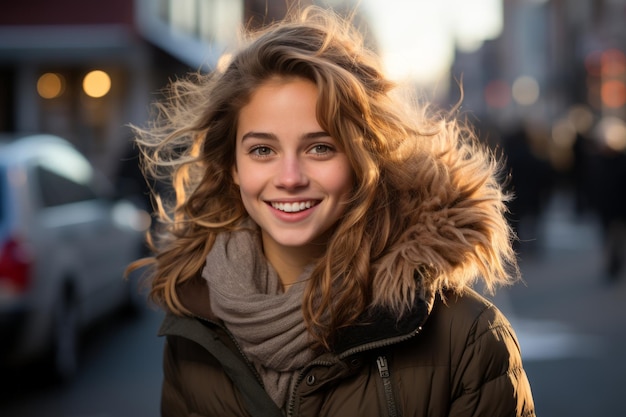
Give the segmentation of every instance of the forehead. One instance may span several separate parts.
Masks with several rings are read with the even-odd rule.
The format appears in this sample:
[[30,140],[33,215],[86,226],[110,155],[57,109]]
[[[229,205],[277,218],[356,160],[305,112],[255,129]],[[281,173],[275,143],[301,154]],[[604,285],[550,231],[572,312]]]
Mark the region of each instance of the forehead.
[[238,129],[244,128],[250,124],[276,127],[276,123],[287,124],[294,123],[294,119],[310,124],[317,121],[317,110],[318,90],[313,82],[299,78],[284,79],[270,79],[258,87],[252,94],[248,103],[241,108],[237,123]]

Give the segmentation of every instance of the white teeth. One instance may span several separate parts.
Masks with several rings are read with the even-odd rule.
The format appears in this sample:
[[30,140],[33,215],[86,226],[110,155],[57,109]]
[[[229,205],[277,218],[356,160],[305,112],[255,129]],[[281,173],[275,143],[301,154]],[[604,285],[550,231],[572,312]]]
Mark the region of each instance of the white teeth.
[[272,202],[271,204],[273,208],[286,212],[290,213],[297,212],[310,208],[314,205],[314,202],[310,201],[304,202],[284,203],[280,203]]

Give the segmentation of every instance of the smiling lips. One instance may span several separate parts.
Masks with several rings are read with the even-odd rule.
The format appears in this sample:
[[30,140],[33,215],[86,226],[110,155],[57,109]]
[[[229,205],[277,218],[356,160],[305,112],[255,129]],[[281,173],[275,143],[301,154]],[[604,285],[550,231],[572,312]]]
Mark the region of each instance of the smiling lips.
[[318,204],[318,201],[312,200],[296,202],[270,202],[270,205],[275,209],[288,213],[294,213],[302,211],[310,208]]

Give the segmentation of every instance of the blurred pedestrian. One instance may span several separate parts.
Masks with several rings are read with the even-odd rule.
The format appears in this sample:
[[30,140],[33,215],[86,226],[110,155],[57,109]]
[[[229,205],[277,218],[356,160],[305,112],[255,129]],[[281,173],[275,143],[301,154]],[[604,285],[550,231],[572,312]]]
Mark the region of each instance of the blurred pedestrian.
[[480,279],[489,289],[512,282],[518,276],[509,227],[504,217],[506,197],[499,184],[500,167],[467,128],[452,119],[415,105],[404,105],[382,72],[378,58],[363,47],[358,33],[347,23],[321,9],[310,8],[253,35],[248,44],[216,71],[175,81],[154,122],[137,132],[147,175],[164,178],[168,171],[174,197],[156,196],[161,224],[148,236],[155,255],[133,265],[152,267],[152,299],[167,311],[160,333],[166,336],[161,415],[278,416],[534,416],[533,400],[514,331],[500,311],[470,287]]
[[510,175],[508,184],[509,190],[515,197],[508,203],[510,223],[520,239],[517,243],[520,250],[533,249],[534,245],[526,246],[522,245],[538,240],[539,221],[544,211],[552,189],[554,176],[549,163],[534,153],[530,138],[524,125],[520,124],[503,133],[502,140],[503,149],[506,157],[507,168]]
[[621,191],[626,181],[626,154],[624,150],[611,148],[601,137],[594,141],[595,146],[589,154],[586,165],[587,169],[588,185],[586,189],[588,195],[587,200],[593,210],[597,213],[600,220],[605,257],[604,261],[605,275],[609,281],[616,281],[620,276],[625,264],[626,238],[626,195]]

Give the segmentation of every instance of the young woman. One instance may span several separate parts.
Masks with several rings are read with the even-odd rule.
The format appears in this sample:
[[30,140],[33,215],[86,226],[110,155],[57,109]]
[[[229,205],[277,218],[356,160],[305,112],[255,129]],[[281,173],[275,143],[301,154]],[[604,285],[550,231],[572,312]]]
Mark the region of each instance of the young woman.
[[506,198],[498,182],[499,166],[467,127],[403,102],[382,72],[377,57],[365,48],[356,30],[328,12],[313,8],[260,32],[219,71],[173,82],[168,101],[159,104],[159,116],[149,127],[136,129],[148,176],[170,181],[172,195],[156,195],[160,224],[148,238],[155,256],[136,263],[133,267],[152,266],[151,298],[168,312],[160,331],[165,338],[162,416],[534,416],[533,401],[513,329],[497,308],[470,288],[479,278],[488,290],[517,278],[516,260],[511,247],[512,234],[504,217]]

